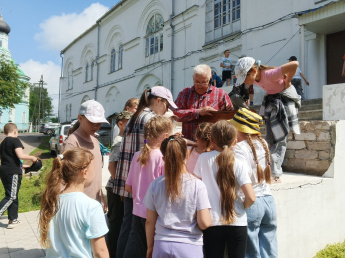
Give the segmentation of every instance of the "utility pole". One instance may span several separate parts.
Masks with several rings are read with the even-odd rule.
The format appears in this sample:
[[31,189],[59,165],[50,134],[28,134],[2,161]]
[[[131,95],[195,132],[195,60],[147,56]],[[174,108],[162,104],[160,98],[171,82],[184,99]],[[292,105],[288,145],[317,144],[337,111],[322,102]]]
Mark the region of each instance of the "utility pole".
[[[43,75],[41,75],[41,77],[38,83],[39,89],[39,98],[38,113],[37,128],[40,123],[40,114],[41,110],[40,107],[41,109],[42,93],[43,85],[47,85],[43,80]],[[37,85],[37,83],[34,84]]]

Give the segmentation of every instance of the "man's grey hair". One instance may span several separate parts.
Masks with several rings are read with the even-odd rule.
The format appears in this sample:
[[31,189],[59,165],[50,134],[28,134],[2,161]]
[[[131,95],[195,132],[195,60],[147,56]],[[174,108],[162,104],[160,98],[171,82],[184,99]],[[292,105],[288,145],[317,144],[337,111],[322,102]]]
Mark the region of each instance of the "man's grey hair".
[[212,71],[210,67],[211,66],[209,66],[205,64],[200,64],[196,66],[195,65],[193,72],[193,79],[196,74],[201,75],[208,75],[210,79],[212,76]]

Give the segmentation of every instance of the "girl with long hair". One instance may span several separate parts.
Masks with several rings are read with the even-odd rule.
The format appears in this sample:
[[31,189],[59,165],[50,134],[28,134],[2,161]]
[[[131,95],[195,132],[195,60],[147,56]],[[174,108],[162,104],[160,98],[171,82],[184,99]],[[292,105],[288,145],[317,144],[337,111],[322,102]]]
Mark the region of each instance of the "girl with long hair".
[[214,150],[200,155],[194,170],[194,174],[200,178],[205,183],[211,205],[211,226],[204,231],[204,247],[205,257],[212,257],[216,258],[224,256],[225,245],[227,245],[228,251],[228,257],[235,257],[242,258],[245,256],[247,236],[247,223],[246,210],[255,202],[255,194],[248,173],[249,167],[245,162],[235,159],[232,149],[236,142],[237,132],[235,126],[224,120],[216,122],[212,127],[211,134],[211,140]]
[[157,115],[164,115],[170,106],[173,109],[177,107],[173,101],[171,92],[166,88],[162,86],[155,86],[150,89],[146,89],[141,96],[137,110],[133,115],[129,121],[124,132],[117,163],[114,181],[114,193],[118,196],[116,206],[118,206],[118,215],[119,219],[123,218],[122,223],[118,223],[117,227],[121,227],[117,243],[116,257],[123,257],[131,228],[132,220],[133,202],[132,195],[125,191],[125,184],[133,157],[136,152],[141,150],[144,145],[144,125],[153,117]]
[[[104,236],[108,231],[102,207],[100,203],[83,193],[85,187],[89,186],[94,179],[95,169],[95,164],[93,155],[89,150],[82,148],[72,148],[59,155],[54,159],[52,169],[49,173],[46,180],[46,188],[42,194],[41,205],[39,216],[39,225],[41,233],[40,240],[42,246],[48,248],[46,255],[48,257],[109,257],[105,241]],[[61,193],[61,182],[67,185]]]
[[264,117],[266,124],[266,139],[270,147],[271,156],[272,182],[281,182],[280,177],[283,173],[282,166],[287,146],[287,136],[290,129],[296,134],[300,134],[300,129],[298,119],[298,110],[301,106],[301,97],[297,93],[295,87],[291,87],[291,81],[295,74],[298,67],[298,61],[292,61],[278,67],[274,67],[263,65],[260,60],[256,60],[251,57],[243,57],[238,60],[235,67],[235,73],[237,78],[236,85],[244,84],[248,85],[255,84],[267,92],[261,107],[260,114]]
[[191,257],[202,258],[203,254],[202,248],[203,242],[203,235],[202,231],[209,227],[210,223],[210,205],[206,189],[205,184],[189,173],[186,168],[187,145],[184,139],[179,136],[173,135],[163,141],[160,148],[164,158],[165,164],[164,175],[154,180],[149,187],[144,199],[144,203],[147,208],[146,233],[147,241],[147,257],[176,257],[187,258]]
[[156,116],[152,118],[145,124],[144,129],[145,144],[141,151],[135,153],[132,160],[130,170],[127,179],[125,188],[127,192],[131,193],[133,197],[133,210],[132,225],[125,252],[123,256],[131,258],[136,257],[146,257],[147,247],[145,231],[146,213],[147,209],[143,202],[147,189],[152,181],[160,176],[164,173],[164,165],[163,156],[160,150],[160,147],[163,140],[172,134],[173,126],[172,120],[169,118],[161,116]]
[[247,162],[250,168],[249,173],[256,197],[256,201],[251,207],[246,210],[248,226],[247,230],[248,236],[247,241],[246,258],[269,257],[278,257],[276,232],[277,226],[277,215],[275,203],[268,184],[271,182],[270,153],[266,142],[261,136],[259,131],[263,121],[261,116],[246,109],[240,109],[230,121],[238,130],[237,143],[234,148],[235,158]]

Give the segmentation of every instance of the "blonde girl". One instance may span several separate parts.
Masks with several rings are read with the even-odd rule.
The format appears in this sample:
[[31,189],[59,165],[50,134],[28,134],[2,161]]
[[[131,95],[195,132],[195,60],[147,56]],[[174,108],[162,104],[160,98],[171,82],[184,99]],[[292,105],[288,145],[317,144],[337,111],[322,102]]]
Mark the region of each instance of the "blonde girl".
[[[40,240],[42,246],[48,248],[46,255],[48,257],[109,257],[104,237],[108,230],[105,220],[103,210],[101,204],[83,193],[85,187],[89,186],[94,179],[95,169],[95,165],[94,158],[91,152],[83,148],[73,148],[64,152],[54,159],[52,169],[49,173],[46,180],[46,188],[42,194],[41,205],[39,216],[39,225],[41,233]],[[60,193],[62,181],[66,186],[62,193]]]
[[255,202],[255,194],[248,173],[249,168],[247,164],[240,160],[235,160],[232,148],[236,144],[237,132],[234,126],[225,120],[217,121],[212,127],[211,134],[211,141],[214,151],[201,154],[194,169],[194,174],[200,178],[205,183],[211,205],[211,226],[204,231],[204,247],[205,257],[214,257],[216,258],[224,256],[225,245],[227,245],[228,251],[228,257],[239,257],[243,258],[245,255],[247,236],[247,223],[246,210]]
[[199,124],[195,132],[194,137],[197,146],[189,147],[188,148],[189,153],[186,165],[187,166],[187,170],[191,173],[193,173],[194,168],[199,156],[201,153],[210,151],[211,144],[210,143],[210,139],[212,123],[203,123]]
[[146,257],[147,247],[145,231],[146,213],[147,209],[143,202],[147,189],[152,181],[160,176],[164,173],[164,165],[163,156],[160,150],[160,147],[163,140],[172,134],[173,126],[172,120],[169,118],[161,116],[156,116],[152,118],[145,124],[144,129],[145,144],[141,151],[135,153],[132,160],[130,170],[127,179],[125,188],[127,192],[131,193],[133,197],[133,211],[131,231],[129,236],[124,255],[124,257]]
[[238,131],[238,142],[234,149],[236,159],[240,159],[247,162],[250,168],[249,173],[256,197],[256,201],[251,207],[246,210],[248,226],[247,230],[248,236],[247,241],[246,258],[267,257],[278,257],[276,232],[277,226],[277,215],[275,203],[268,184],[271,182],[270,153],[266,141],[260,135],[260,127],[263,123],[262,117],[255,113],[243,108],[238,111],[230,122],[235,126]]
[[194,258],[203,257],[202,244],[203,246],[203,235],[201,230],[206,229],[210,224],[210,215],[209,210],[210,206],[205,185],[199,180],[188,172],[185,165],[187,153],[187,145],[183,138],[174,135],[164,140],[161,145],[161,151],[163,155],[165,163],[165,174],[153,181],[149,187],[145,196],[144,203],[147,208],[146,233],[148,250],[147,251],[147,257],[167,257]]

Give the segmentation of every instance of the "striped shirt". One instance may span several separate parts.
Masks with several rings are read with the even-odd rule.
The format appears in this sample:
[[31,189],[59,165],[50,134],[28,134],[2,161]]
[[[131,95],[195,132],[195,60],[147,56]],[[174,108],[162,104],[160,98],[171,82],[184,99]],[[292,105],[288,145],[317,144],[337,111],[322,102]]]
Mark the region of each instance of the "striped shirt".
[[132,198],[131,194],[125,191],[125,184],[129,171],[131,163],[133,157],[136,152],[141,150],[144,145],[144,126],[150,119],[156,115],[153,111],[146,107],[142,112],[137,118],[134,124],[131,134],[127,134],[129,127],[130,121],[128,122],[124,132],[120,150],[114,182],[114,193],[124,197],[128,197]]
[[188,88],[184,88],[179,94],[175,102],[178,108],[179,109],[174,110],[174,114],[179,117],[179,121],[183,122],[182,123],[182,133],[184,137],[188,139],[193,140],[193,135],[198,126],[199,122],[199,109],[207,106],[212,107],[217,110],[232,110],[233,106],[229,97],[224,90],[215,87],[210,85],[206,93],[201,95],[196,92],[194,86]]

